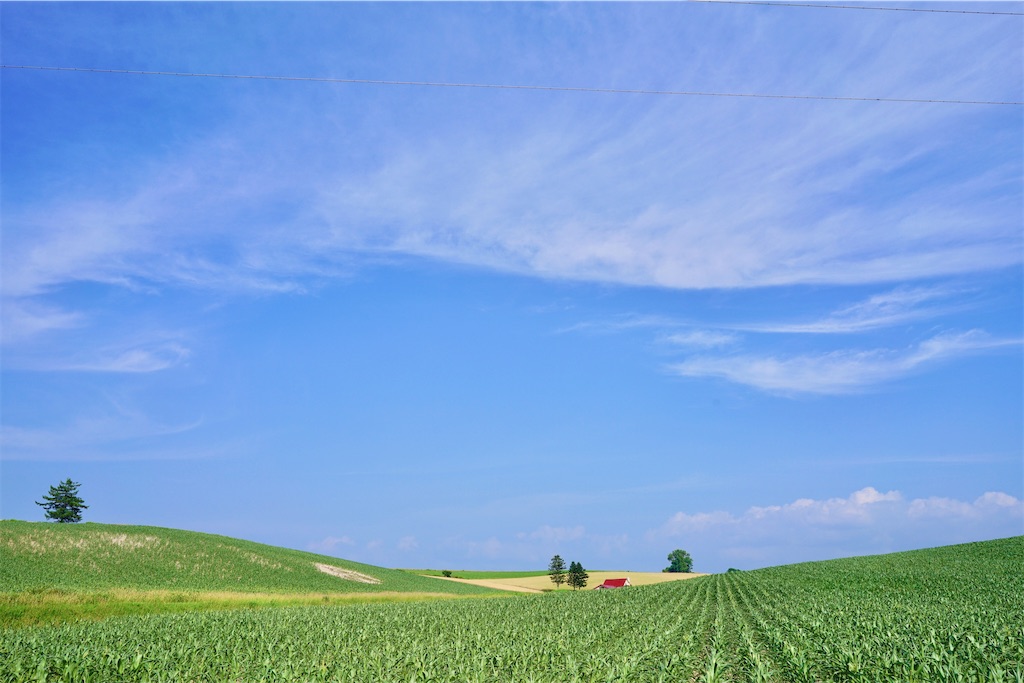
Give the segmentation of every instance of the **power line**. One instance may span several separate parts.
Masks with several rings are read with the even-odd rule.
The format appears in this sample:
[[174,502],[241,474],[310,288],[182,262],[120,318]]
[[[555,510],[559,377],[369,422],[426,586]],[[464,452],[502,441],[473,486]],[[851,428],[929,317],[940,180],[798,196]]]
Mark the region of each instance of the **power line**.
[[689,2],[706,3],[748,5],[755,5],[808,8],[843,9],[879,11],[942,13],[985,15],[1018,16],[1024,16],[1024,12],[947,9],[870,6],[821,4],[810,2],[806,3],[786,2],[777,2],[769,0],[688,0]]
[[860,102],[1019,106],[1024,105],[1023,101],[1000,101],[836,96],[696,91],[690,91],[527,85],[384,80],[368,79],[348,79],[323,77],[281,76],[136,70],[107,69],[71,67],[16,65],[0,65],[1,69],[13,69],[130,75],[277,81],[422,87],[567,92],[644,95],[713,97]]

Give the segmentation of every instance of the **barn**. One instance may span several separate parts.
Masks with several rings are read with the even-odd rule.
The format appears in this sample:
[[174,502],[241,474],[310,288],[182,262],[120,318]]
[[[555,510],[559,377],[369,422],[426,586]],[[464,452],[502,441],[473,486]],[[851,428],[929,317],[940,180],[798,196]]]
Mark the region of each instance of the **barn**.
[[613,589],[631,586],[630,578],[607,579],[600,585],[595,587],[595,590],[600,589]]

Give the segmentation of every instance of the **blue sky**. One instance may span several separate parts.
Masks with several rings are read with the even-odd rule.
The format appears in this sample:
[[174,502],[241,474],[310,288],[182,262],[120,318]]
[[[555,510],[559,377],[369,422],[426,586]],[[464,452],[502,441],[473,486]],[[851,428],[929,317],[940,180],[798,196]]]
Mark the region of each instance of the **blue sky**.
[[[673,547],[689,550],[699,571],[723,571],[1024,534],[1022,106],[625,94],[147,76],[6,68],[2,75],[2,518],[42,519],[36,500],[66,476],[80,482],[89,521],[167,526],[219,533],[391,567],[542,569],[555,552],[592,568],[660,571]],[[729,93],[1021,102],[1023,50],[1020,16],[708,4],[2,4],[4,65]],[[1024,11],[1020,3],[915,6]]]

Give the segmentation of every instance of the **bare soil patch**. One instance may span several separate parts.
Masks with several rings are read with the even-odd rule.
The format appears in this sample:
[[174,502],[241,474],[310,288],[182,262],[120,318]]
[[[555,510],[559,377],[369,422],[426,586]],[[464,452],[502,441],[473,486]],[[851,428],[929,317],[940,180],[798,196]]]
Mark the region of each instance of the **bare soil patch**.
[[375,578],[352,570],[348,570],[320,563],[314,563],[318,570],[324,573],[346,580],[369,584],[381,584],[380,580]]

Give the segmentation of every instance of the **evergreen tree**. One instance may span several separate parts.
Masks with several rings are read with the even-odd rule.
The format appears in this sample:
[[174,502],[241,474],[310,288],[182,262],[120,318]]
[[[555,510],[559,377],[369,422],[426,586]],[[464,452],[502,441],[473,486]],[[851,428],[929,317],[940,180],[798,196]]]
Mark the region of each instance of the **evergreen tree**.
[[589,576],[582,566],[581,563],[573,561],[570,565],[567,582],[574,590],[586,587]]
[[49,495],[43,495],[43,502],[35,502],[46,509],[45,518],[62,523],[72,523],[81,521],[81,510],[88,508],[77,494],[80,484],[74,482],[70,478],[56,486],[50,486]]
[[552,582],[559,588],[566,580],[565,561],[557,554],[552,558],[548,568],[548,573]]

